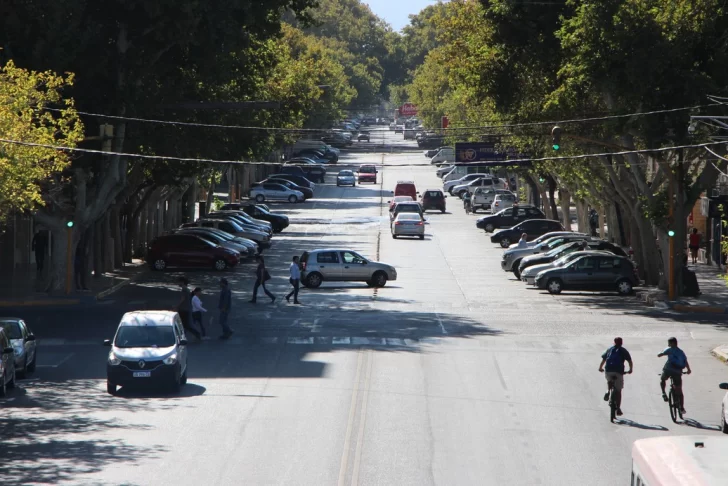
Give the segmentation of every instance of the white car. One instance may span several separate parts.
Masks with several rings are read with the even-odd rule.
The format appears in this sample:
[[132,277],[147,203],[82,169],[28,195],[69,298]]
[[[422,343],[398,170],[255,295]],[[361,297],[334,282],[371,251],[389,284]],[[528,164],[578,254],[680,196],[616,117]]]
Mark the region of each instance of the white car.
[[436,173],[438,177],[442,179],[445,176],[452,170],[454,166],[449,164],[447,165],[442,165],[437,169]]
[[391,230],[392,238],[395,239],[399,236],[417,236],[419,239],[424,240],[425,234],[424,226],[425,220],[419,213],[402,212],[397,214],[393,221],[391,221]]
[[[721,418],[720,423],[721,429],[724,434],[728,434],[728,394],[727,392],[723,399],[721,409]],[[721,383],[719,387],[724,390],[728,390],[728,383]]]
[[491,207],[491,212],[497,212],[497,211],[511,207],[517,202],[516,196],[511,193],[506,194],[496,194],[493,200]]
[[470,174],[467,174],[457,179],[447,181],[443,183],[443,190],[448,192],[453,196],[453,188],[457,186],[465,184],[472,181],[483,177],[490,176],[490,174],[480,173],[474,173]]
[[611,252],[598,250],[592,251],[578,251],[567,254],[552,262],[530,266],[524,269],[520,276],[521,280],[529,285],[535,285],[535,279],[539,272],[553,268],[563,266],[581,256],[590,255],[613,255]]
[[336,185],[338,186],[347,185],[356,186],[356,177],[353,171],[349,170],[341,170],[337,175],[337,181]]
[[448,147],[441,150],[432,158],[430,163],[433,165],[446,163],[447,162],[455,162],[455,149]]
[[281,184],[273,183],[263,183],[250,189],[250,198],[255,200],[256,202],[261,203],[267,200],[285,200],[291,203],[302,202],[304,198],[303,194],[299,191],[293,190]]
[[550,251],[561,245],[575,241],[591,238],[586,235],[578,233],[571,233],[566,235],[554,237],[544,240],[537,246],[528,246],[523,248],[515,247],[506,249],[503,254],[501,263],[502,269],[506,272],[511,272],[519,266],[522,259],[527,256]]
[[477,188],[482,187],[496,188],[503,183],[500,178],[490,176],[481,177],[461,185],[457,185],[451,188],[451,193],[461,198],[467,193],[473,193]]
[[[496,196],[500,194],[507,194],[514,195],[511,191],[503,189],[495,189],[491,186],[483,186],[481,187],[477,187],[473,193],[471,201],[471,206],[474,213],[479,209],[485,210],[489,210]],[[497,211],[492,211],[490,212],[494,213]]]

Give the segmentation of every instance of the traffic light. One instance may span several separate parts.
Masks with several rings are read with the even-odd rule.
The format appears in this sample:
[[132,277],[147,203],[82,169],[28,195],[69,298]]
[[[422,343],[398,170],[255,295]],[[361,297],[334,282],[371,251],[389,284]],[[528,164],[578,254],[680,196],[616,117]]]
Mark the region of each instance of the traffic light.
[[671,229],[667,231],[669,232],[667,233],[669,237],[673,237],[675,236],[675,232]]
[[72,228],[74,224],[74,222],[72,221],[68,221],[67,223],[67,227],[70,228]]
[[552,147],[554,151],[556,151],[560,150],[561,144],[561,139],[562,129],[558,126],[554,126],[551,132],[552,136]]

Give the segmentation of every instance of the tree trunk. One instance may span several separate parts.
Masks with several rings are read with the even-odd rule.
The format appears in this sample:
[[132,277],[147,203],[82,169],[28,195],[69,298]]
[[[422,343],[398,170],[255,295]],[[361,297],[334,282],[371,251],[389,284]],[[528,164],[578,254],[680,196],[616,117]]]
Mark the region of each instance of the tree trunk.
[[562,214],[562,223],[565,229],[570,231],[572,227],[571,224],[570,207],[571,199],[569,191],[565,189],[559,189],[559,200],[561,208]]
[[120,215],[120,210],[117,205],[112,211],[110,224],[111,236],[114,242],[113,251],[113,266],[115,269],[123,267],[123,256],[124,244],[122,237]]
[[559,220],[558,214],[558,210],[557,205],[555,199],[555,194],[557,187],[556,181],[551,175],[547,175],[546,178],[548,185],[548,193],[549,197],[548,200],[550,209],[550,213],[549,219],[555,220]]
[[578,232],[588,234],[590,233],[590,230],[588,222],[588,210],[586,201],[582,199],[577,199],[575,202],[576,207]]

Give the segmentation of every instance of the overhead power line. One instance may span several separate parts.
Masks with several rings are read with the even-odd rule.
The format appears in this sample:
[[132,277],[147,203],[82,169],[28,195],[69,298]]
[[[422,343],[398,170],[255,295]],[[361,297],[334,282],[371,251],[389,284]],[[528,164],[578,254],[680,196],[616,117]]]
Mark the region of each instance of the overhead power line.
[[[722,105],[723,103],[716,102],[709,104],[632,113],[617,115],[607,115],[596,117],[577,118],[573,119],[505,124],[497,124],[478,126],[436,128],[431,130],[444,132],[455,131],[486,130],[490,129],[572,124],[644,116],[691,110]],[[309,133],[324,132],[331,129],[317,128],[297,128],[263,127],[217,124],[212,124],[152,119],[102,114],[82,111],[77,111],[78,115],[91,116],[107,119],[179,126],[248,130],[268,131],[286,133]],[[53,108],[45,108],[50,111],[60,112],[65,110]]]

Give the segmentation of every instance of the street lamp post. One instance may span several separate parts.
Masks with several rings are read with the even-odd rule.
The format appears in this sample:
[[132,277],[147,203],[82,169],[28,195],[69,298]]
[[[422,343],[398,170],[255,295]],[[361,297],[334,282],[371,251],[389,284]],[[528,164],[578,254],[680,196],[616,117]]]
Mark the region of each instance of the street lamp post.
[[66,293],[67,295],[71,293],[72,283],[73,270],[72,265],[72,245],[73,221],[67,221],[67,260],[66,283]]

